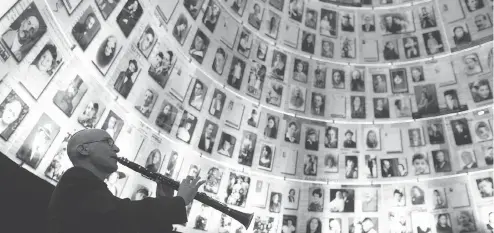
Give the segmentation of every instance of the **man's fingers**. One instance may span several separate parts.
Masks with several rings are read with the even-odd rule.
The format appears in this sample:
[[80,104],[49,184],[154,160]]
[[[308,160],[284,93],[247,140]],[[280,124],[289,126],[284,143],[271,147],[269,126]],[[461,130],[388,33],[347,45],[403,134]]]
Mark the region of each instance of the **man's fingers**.
[[202,180],[198,182],[197,181],[196,188],[197,189],[206,182],[206,180]]
[[191,184],[194,185],[198,184],[196,183],[201,179],[199,178],[201,177],[197,176],[192,180]]

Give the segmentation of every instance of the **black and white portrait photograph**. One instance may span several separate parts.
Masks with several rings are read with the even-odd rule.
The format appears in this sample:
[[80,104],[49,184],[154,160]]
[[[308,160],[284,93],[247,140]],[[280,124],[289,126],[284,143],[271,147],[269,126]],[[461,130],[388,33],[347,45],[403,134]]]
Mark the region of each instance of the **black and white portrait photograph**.
[[224,106],[226,98],[226,94],[218,89],[215,89],[211,103],[209,109],[209,114],[217,118],[218,119],[220,119]]
[[267,71],[266,66],[261,63],[255,62],[257,61],[252,61],[247,82],[247,95],[248,95],[256,99],[260,99],[264,84],[264,81],[266,77],[266,73]]
[[461,105],[461,104],[458,97],[457,90],[453,89],[448,89],[450,90],[445,90],[443,94],[444,98],[444,103],[446,112],[456,112],[461,111],[460,109],[465,105]]
[[454,212],[456,223],[456,229],[454,229],[458,232],[474,232],[477,230],[476,221],[474,214],[472,210],[467,210],[463,209],[465,210],[461,210]]
[[472,42],[472,38],[467,26],[462,24],[463,25],[458,25],[453,28],[452,31],[453,36],[453,40],[457,47],[460,46],[464,45],[468,45]]
[[270,171],[272,170],[275,153],[275,147],[272,145],[265,143],[261,143],[260,150],[261,150],[260,153],[258,164],[258,168],[262,170]]
[[445,50],[441,36],[440,31],[436,30],[437,31],[433,31],[426,33],[423,34],[423,38],[427,54],[429,55],[433,55],[444,52]]
[[257,140],[257,135],[254,133],[248,131],[244,131],[243,134],[243,138],[240,147],[238,159],[238,163],[244,165],[248,166],[252,166],[252,163]]
[[459,164],[463,171],[464,170],[473,169],[478,168],[478,164],[477,159],[475,155],[475,151],[470,148],[466,148],[468,149],[464,149],[458,150],[459,163]]
[[159,109],[159,112],[157,117],[155,121],[155,123],[159,128],[163,130],[167,133],[171,133],[170,132],[174,124],[176,117],[178,113],[178,108],[176,107],[171,103],[164,99]]
[[223,174],[223,170],[216,167],[211,167],[207,172],[206,182],[204,185],[204,190],[207,192],[214,193],[212,194],[217,194],[219,190],[219,188]]
[[315,49],[316,37],[315,33],[307,32],[308,31],[303,31],[302,36],[301,46],[301,50],[310,54],[314,54]]
[[[265,102],[268,104],[279,107],[281,103],[283,97],[283,93],[284,87],[282,84],[275,81],[270,80],[267,84],[267,93],[265,98]],[[302,96],[294,96],[299,98]],[[304,102],[305,104],[305,99]]]
[[396,60],[400,59],[399,51],[398,46],[397,47],[398,41],[396,40],[389,40],[384,43],[383,50],[383,56],[384,60],[389,61]]
[[324,155],[323,172],[326,173],[338,173],[339,169],[339,156],[331,153],[328,154]]
[[245,58],[249,58],[252,48],[253,36],[251,32],[245,28],[243,28],[240,34],[239,42],[237,48],[237,52],[238,52],[244,56]]
[[325,89],[326,85],[326,81],[327,67],[324,67],[323,64],[317,64],[316,68],[314,71],[314,78],[313,87],[319,88],[321,89]]
[[117,16],[116,19],[118,25],[125,37],[128,37],[134,28],[141,17],[143,13],[143,9],[141,5],[138,0],[127,0],[127,1],[122,10]]
[[94,12],[93,8],[90,5],[84,12],[76,23],[72,29],[72,35],[83,51],[85,51],[96,35],[100,31],[101,25],[99,21]]
[[270,197],[269,208],[269,212],[274,213],[278,213],[281,211],[282,199],[282,194],[277,192],[271,192]]
[[472,96],[473,101],[476,103],[483,102],[483,101],[492,100],[493,98],[491,87],[491,84],[490,84],[488,79],[479,79],[479,80],[472,82],[469,83],[470,92]]
[[445,141],[444,130],[443,126],[441,122],[431,122],[427,124],[427,132],[430,144],[443,144]]
[[207,5],[205,13],[202,20],[203,23],[210,32],[213,33],[218,22],[221,12],[220,6],[215,1],[211,0],[210,0]]
[[295,58],[294,61],[293,72],[293,76],[292,76],[294,80],[304,83],[307,83],[308,78],[309,62],[307,61],[302,60],[298,58]]
[[176,137],[186,143],[190,143],[193,134],[197,123],[197,117],[185,110],[182,115],[182,117],[179,124],[177,132]]
[[434,150],[430,153],[432,153],[432,158],[434,166],[434,169],[436,173],[445,172],[450,172],[451,170],[451,160],[449,155],[449,151],[445,149],[441,149],[443,150]]
[[304,1],[302,0],[290,0],[290,2],[288,6],[288,12],[289,18],[299,22],[302,22],[302,19],[304,11]]
[[264,128],[264,136],[269,138],[276,139],[278,134],[279,124],[280,120],[278,116],[267,113],[266,116],[266,124]]
[[412,157],[412,165],[414,169],[415,175],[431,174],[430,173],[430,163],[428,158],[427,153],[414,153]]
[[63,0],[63,5],[67,11],[67,12],[70,16],[80,4],[83,1],[81,0]]
[[[304,175],[309,176],[317,176],[318,164],[318,159],[317,155],[307,154],[304,158],[303,173]],[[309,206],[309,210],[310,212],[310,208]],[[320,196],[319,198],[321,198]],[[322,212],[322,209],[321,210]]]
[[199,111],[201,111],[205,97],[206,96],[208,87],[204,85],[204,83],[200,80],[198,78],[194,84],[193,88],[189,101],[189,105]]
[[307,127],[305,131],[305,149],[307,150],[318,151],[319,149],[319,134],[320,134],[319,130],[311,127]]
[[66,116],[70,117],[79,104],[82,98],[88,90],[87,86],[78,74],[66,87],[59,90],[57,92],[53,98],[53,102]]
[[93,62],[93,64],[97,67],[99,72],[103,75],[107,75],[106,74],[120,51],[122,47],[119,43],[117,39],[114,35],[110,35],[104,39],[97,50],[95,58]]
[[484,6],[484,0],[464,0],[466,6],[468,11],[471,12],[473,12],[483,8]]
[[290,85],[290,93],[288,107],[289,109],[301,112],[305,112],[306,100],[306,98],[307,92],[305,87],[297,85]]
[[222,132],[219,143],[217,152],[220,154],[231,158],[233,154],[233,151],[235,147],[237,139],[236,138],[236,137],[226,132]]
[[256,29],[259,30],[261,25],[264,13],[264,9],[265,8],[261,7],[261,4],[257,2],[252,2],[255,4],[251,5],[251,9],[249,10],[248,21],[249,24]]
[[350,100],[351,102],[351,117],[355,119],[365,119],[366,117],[366,106],[365,97],[363,96],[351,96]]
[[380,150],[381,148],[381,142],[380,129],[376,127],[377,128],[366,128],[364,129],[365,141],[365,149],[368,150]]
[[344,135],[343,148],[348,148],[352,149],[357,148],[357,142],[356,137],[357,139],[357,134],[356,136],[357,130],[355,129],[349,129],[345,131]]
[[476,182],[477,188],[481,198],[489,198],[494,196],[493,181],[492,177],[482,177],[484,178],[476,179]]
[[238,174],[231,172],[229,178],[229,182],[226,191],[227,197],[225,198],[225,202],[226,204],[244,207],[247,199],[251,179],[247,176]]
[[179,157],[178,153],[175,151],[171,151],[170,157],[167,163],[166,167],[164,166],[161,168],[165,170],[162,172],[165,176],[170,177],[177,177],[180,170],[180,167],[182,163],[183,159],[184,158]]
[[[265,34],[269,37],[273,39],[277,39],[278,35],[281,18],[279,15],[274,12],[270,10],[264,27]],[[285,0],[281,0],[283,1]]]
[[157,100],[159,96],[157,92],[157,91],[154,90],[150,88],[146,88],[142,90],[136,102],[134,107],[138,112],[144,116],[144,117],[149,118],[150,115]]
[[336,11],[334,11],[322,8],[321,10],[320,23],[320,31],[321,35],[332,37],[336,37],[337,36],[338,28],[337,30],[338,15]]
[[24,86],[34,99],[38,99],[57,72],[62,65],[64,59],[62,56],[61,52],[53,42],[48,41],[42,48],[32,61],[28,62],[29,64],[26,70],[27,74],[25,78],[20,78],[20,83]]
[[[417,37],[413,36],[409,37],[403,38],[403,46],[405,54],[405,56],[407,59],[411,59],[420,57],[420,53],[419,44]],[[393,47],[397,49],[399,48],[395,47]]]
[[8,141],[11,136],[16,130],[19,126],[29,111],[29,106],[18,96],[16,92],[11,91],[7,96],[0,104],[0,137],[6,141]]
[[388,91],[387,87],[388,87],[386,75],[384,74],[372,74],[372,78],[373,86],[374,93],[385,93]]
[[411,101],[409,97],[402,96],[395,99],[394,99],[393,103],[395,116],[398,117],[410,117],[412,116],[411,107]]
[[361,198],[362,202],[362,211],[365,212],[377,212],[378,210],[378,206],[379,194],[378,189],[372,189],[368,188],[370,189],[358,189],[359,197],[357,198]]
[[429,188],[429,193],[430,191],[432,201],[433,203],[434,209],[441,209],[448,208],[448,202],[444,187],[435,187],[433,188]]
[[240,127],[244,113],[245,108],[245,104],[241,101],[232,99],[229,99],[225,105],[224,112],[225,125],[233,128],[238,130]]
[[334,69],[332,71],[332,84],[334,89],[345,89],[345,72],[344,70]]
[[245,10],[247,4],[247,0],[233,0],[232,3],[231,7],[230,7],[232,11],[236,13],[237,15],[242,16]]
[[199,29],[198,29],[191,45],[189,51],[190,56],[196,60],[201,65],[208,49],[210,41],[208,37]]
[[293,215],[283,215],[282,226],[281,233],[294,233],[296,232],[297,222],[297,216]]
[[300,188],[290,187],[286,189],[285,194],[287,199],[288,200],[284,202],[284,208],[287,209],[297,210],[298,208],[300,197]]
[[36,169],[48,150],[55,138],[58,134],[60,130],[60,126],[47,115],[43,113],[17,152],[16,157],[34,169]]
[[424,74],[423,67],[421,66],[412,66],[414,67],[410,67],[410,71],[412,80],[414,83],[420,82],[422,82],[426,79],[424,79]]
[[316,10],[308,8],[306,8],[305,19],[305,26],[312,29],[316,30],[318,17],[318,13]]
[[[278,220],[273,217],[263,216],[259,216],[257,215],[254,220],[253,228],[253,232],[278,232],[277,229],[278,225]],[[276,224],[275,222],[276,220]]]
[[2,40],[13,56],[17,62],[21,62],[23,59],[31,50],[45,33],[47,30],[47,26],[38,9],[33,1],[12,23],[2,36]]
[[320,55],[325,58],[333,58],[334,56],[334,43],[333,41],[329,39],[323,39],[325,38],[321,39],[321,53]]
[[[150,171],[153,172],[158,172],[159,169],[164,159],[164,155],[157,147],[156,149],[154,145],[149,144],[148,151],[144,152],[139,152],[141,153],[145,153],[144,155],[148,154],[147,155],[145,161],[144,167]],[[141,150],[146,147],[142,146]]]
[[408,133],[409,139],[410,147],[418,147],[423,146],[425,145],[425,141],[423,137],[422,129],[420,128],[410,128],[412,129],[408,129]]
[[380,15],[380,26],[382,31],[384,35],[397,34],[413,32],[415,31],[415,29],[412,11],[405,11],[401,13],[388,13]]
[[137,47],[139,51],[143,54],[145,58],[148,58],[153,48],[157,41],[157,37],[156,37],[154,29],[150,26],[148,24],[144,30],[141,35],[137,43]]
[[267,42],[264,41],[260,39],[257,39],[256,41],[257,47],[256,58],[261,61],[264,62],[265,62],[268,52],[269,49],[268,46]]
[[374,15],[372,14],[362,14],[361,17],[362,21],[361,19],[362,26],[361,24],[362,30],[364,32],[375,32],[375,22]]
[[218,47],[215,54],[213,62],[211,67],[218,75],[222,75],[226,62],[228,55],[222,47]]
[[181,12],[173,28],[172,33],[173,37],[181,44],[182,46],[185,40],[186,39],[191,27],[190,28],[189,22],[186,15],[182,13]]
[[356,56],[356,43],[355,38],[353,38],[346,36],[341,36],[340,39],[341,43],[340,44],[340,54],[341,58],[350,59],[354,59]]
[[93,97],[86,103],[83,111],[77,118],[77,122],[83,126],[83,127],[88,129],[91,128],[95,128],[105,110],[106,107],[105,102]]
[[350,179],[357,179],[358,177],[358,157],[352,155],[348,156],[349,155],[345,156],[345,178]]
[[341,233],[342,231],[342,222],[341,218],[329,218],[328,222],[329,226],[329,232],[334,233]]
[[451,120],[450,123],[453,133],[454,139],[457,146],[469,144],[473,143],[472,142],[472,140],[469,128],[468,122],[466,118],[459,118],[461,119]]
[[406,70],[403,68],[397,68],[395,69],[390,69],[390,75],[392,91],[394,93],[404,93],[408,92],[408,82],[406,74]]
[[389,190],[393,192],[392,193],[391,206],[394,207],[401,207],[406,206],[406,199],[407,195],[405,192],[405,188],[402,186],[396,186],[393,188]]
[[186,172],[187,176],[190,176],[194,178],[198,177],[201,171],[201,169],[198,165],[194,164],[191,164],[189,168],[187,174]]
[[379,224],[378,222],[378,218],[374,217],[361,217],[359,218],[349,218],[349,227],[350,231],[348,232],[358,232],[371,233],[375,233],[379,232],[380,229],[378,228]]
[[463,63],[464,69],[463,71],[465,75],[470,76],[471,76],[482,73],[483,71],[482,67],[480,63],[480,60],[477,54],[475,53],[473,53],[462,57],[464,58],[462,59]]
[[[59,148],[48,166],[44,172],[44,176],[54,181],[58,182],[67,169],[74,167],[68,156],[67,151],[67,142],[71,134],[68,134],[64,139],[60,145]],[[105,181],[109,189],[115,196],[119,196],[122,186],[122,184],[118,178],[122,175],[116,176],[112,173]],[[125,181],[125,176],[121,178]],[[117,180],[114,179],[117,178]]]
[[165,87],[167,83],[170,78],[173,69],[177,59],[176,53],[169,49],[164,47],[166,43],[158,43],[152,51],[149,58],[150,66],[148,70],[149,76],[154,80],[163,88]]
[[338,148],[338,136],[339,138],[338,131],[338,127],[332,126],[327,126],[325,131],[325,143],[324,141],[325,148]]
[[128,62],[124,59],[123,58],[119,67],[125,67],[125,70],[120,71],[115,81],[114,86],[115,91],[116,91],[125,99],[127,98],[132,88],[135,83],[138,76],[140,72],[140,68],[139,65],[136,60],[132,59],[128,60]]
[[427,6],[423,6],[416,10],[419,17],[421,28],[424,29],[435,27],[437,26],[435,14],[434,9],[431,4]]
[[194,223],[193,229],[204,231],[208,231],[211,224],[209,220],[210,216],[211,216],[212,208],[204,204],[202,204],[201,203],[199,212],[195,218]]
[[287,58],[286,54],[279,51],[278,50],[274,50],[273,52],[273,56],[271,64],[271,76],[275,79],[277,79],[283,81],[285,76],[285,72],[286,68]]
[[351,91],[362,92],[366,91],[365,90],[364,74],[364,70],[360,69],[353,69],[350,73],[350,86]]
[[475,16],[474,20],[477,31],[478,32],[480,32],[488,29],[492,27],[492,23],[490,19],[489,18],[488,14],[479,14]]
[[389,108],[389,102],[387,98],[373,98],[374,110],[374,117],[378,119],[388,118],[390,117]]
[[232,60],[232,62],[230,66],[230,69],[227,80],[227,84],[234,88],[234,89],[239,90],[242,84],[244,73],[246,66],[246,62],[236,56],[234,56]]
[[113,140],[117,140],[118,135],[119,135],[121,130],[122,130],[124,124],[124,120],[111,110],[110,110],[106,118],[101,127],[101,129],[105,130],[112,138]]
[[364,167],[362,171],[363,171],[364,177],[369,178],[377,178],[379,169],[378,167],[377,156],[374,154],[366,154],[364,157]]
[[313,92],[312,91],[311,106],[311,112],[313,115],[320,116],[324,116],[325,114],[325,103],[326,99],[325,95],[319,93]]
[[391,158],[387,159],[381,159],[381,174],[383,178],[392,177],[403,177],[408,175],[408,169],[407,162],[406,158]]
[[201,10],[203,3],[204,5],[204,0],[184,0],[183,3],[184,8],[186,9],[194,20],[196,20],[197,17]]
[[[109,19],[108,18],[114,10],[120,1],[121,0],[95,0],[98,9],[105,20]],[[78,1],[79,1],[79,0],[75,0]],[[81,1],[82,3],[82,0],[80,0]]]
[[423,115],[431,114],[435,114],[439,112],[438,100],[437,99],[436,89],[434,84],[426,84],[428,85],[415,86],[414,89],[416,102],[417,104],[418,112]]
[[310,187],[309,190],[309,196],[308,211],[311,212],[323,212],[324,204],[324,189],[320,187],[314,186],[316,187]]
[[217,133],[218,133],[218,125],[208,120],[206,120],[201,136],[199,141],[198,148],[205,152],[210,153],[214,150],[213,149]]
[[351,189],[330,189],[330,195],[329,210],[332,212],[354,212],[355,208],[355,190]]
[[487,119],[484,119],[480,120],[476,120],[472,122],[473,130],[475,132],[474,134],[474,138],[476,142],[481,142],[494,139],[493,138],[493,136],[492,129],[488,120]]
[[294,120],[292,121],[288,121],[286,124],[286,129],[284,139],[285,143],[286,142],[297,144],[300,142],[300,123]]
[[355,21],[354,14],[352,13],[343,12],[339,15],[341,15],[340,19],[341,25],[341,31],[346,32],[353,32],[355,31],[354,27],[355,25]]

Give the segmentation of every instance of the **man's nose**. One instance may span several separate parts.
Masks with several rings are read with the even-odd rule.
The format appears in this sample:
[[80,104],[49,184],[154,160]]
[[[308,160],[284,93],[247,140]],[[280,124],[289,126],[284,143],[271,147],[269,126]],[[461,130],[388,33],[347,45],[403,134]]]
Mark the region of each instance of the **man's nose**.
[[113,150],[117,153],[120,151],[119,147],[115,145],[114,146]]

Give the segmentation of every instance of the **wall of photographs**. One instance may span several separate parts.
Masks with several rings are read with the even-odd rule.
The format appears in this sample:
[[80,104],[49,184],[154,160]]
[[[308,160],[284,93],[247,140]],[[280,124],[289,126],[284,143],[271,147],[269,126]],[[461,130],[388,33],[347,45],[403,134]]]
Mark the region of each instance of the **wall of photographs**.
[[[177,180],[189,175],[198,175],[208,180],[202,191],[241,211],[255,213],[255,220],[246,230],[238,222],[196,201],[188,207],[189,222],[175,227],[181,232],[391,232],[492,232],[493,179],[492,82],[492,1],[298,1],[132,0],[125,1],[37,0],[19,0],[0,19],[0,150],[21,166],[54,185],[71,165],[66,155],[66,144],[72,133],[85,128],[103,128],[113,137],[121,150],[119,154],[148,168]],[[136,200],[155,195],[156,184],[122,166],[105,181],[115,196]]]

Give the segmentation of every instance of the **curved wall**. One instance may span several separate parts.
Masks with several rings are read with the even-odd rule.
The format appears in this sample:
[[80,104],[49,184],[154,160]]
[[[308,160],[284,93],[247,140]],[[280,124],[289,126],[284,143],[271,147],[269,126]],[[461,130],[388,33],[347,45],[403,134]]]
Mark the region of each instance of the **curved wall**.
[[[83,128],[103,128],[113,136],[121,150],[120,155],[178,180],[193,173],[209,180],[203,191],[244,212],[255,212],[256,219],[246,232],[304,232],[317,222],[323,232],[339,232],[334,229],[340,224],[342,232],[357,232],[360,225],[369,226],[371,222],[376,232],[416,232],[420,223],[436,232],[437,217],[444,213],[455,232],[487,232],[489,208],[492,204],[492,26],[476,31],[475,17],[481,14],[492,20],[492,1],[482,1],[483,7],[474,9],[463,1],[419,1],[385,4],[339,5],[343,2],[309,1],[301,4],[279,1],[248,1],[237,10],[236,4],[245,1],[139,1],[119,2],[113,5],[105,1],[22,1],[18,3],[1,19],[0,70],[0,148],[10,159],[54,185],[66,169],[72,166],[65,153],[66,143],[71,134]],[[183,232],[236,232],[240,225],[195,201],[191,206],[188,224],[176,228]],[[120,167],[116,182],[106,181],[117,197],[135,199],[138,190],[145,189],[154,197],[155,184],[124,167]],[[27,16],[36,16],[40,25],[32,41],[24,45],[12,43],[13,33]],[[400,58],[392,61],[385,60],[381,47],[388,41],[395,43]],[[454,41],[452,31],[458,25],[468,28],[471,40]],[[343,58],[341,44],[347,38],[354,42],[355,58]],[[419,56],[408,59],[405,45],[407,38],[415,38]],[[379,23],[388,16],[409,22],[403,25],[389,28]],[[429,54],[433,42],[426,42],[430,31],[442,47],[441,53]],[[307,33],[313,33],[316,40],[313,55],[303,51],[312,48],[302,41]],[[326,36],[321,27],[325,13],[336,20]],[[364,32],[363,22],[370,17],[375,19],[375,32]],[[323,57],[322,41],[333,43],[332,55]],[[353,18],[354,31],[340,24],[347,14]],[[278,18],[277,31],[268,31],[271,17]],[[263,13],[260,20],[250,14],[257,4]],[[422,70],[423,77],[414,80],[413,69]],[[361,74],[362,82],[351,80],[357,70]],[[394,84],[397,75],[404,77],[403,82]],[[345,82],[334,82],[337,72]],[[423,9],[431,18],[425,23]],[[298,73],[295,63],[303,64]],[[287,227],[290,219],[295,228]],[[314,23],[308,15],[316,15]],[[43,145],[34,153],[35,145]]]

